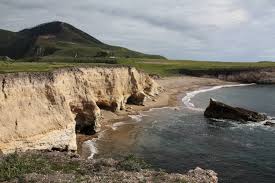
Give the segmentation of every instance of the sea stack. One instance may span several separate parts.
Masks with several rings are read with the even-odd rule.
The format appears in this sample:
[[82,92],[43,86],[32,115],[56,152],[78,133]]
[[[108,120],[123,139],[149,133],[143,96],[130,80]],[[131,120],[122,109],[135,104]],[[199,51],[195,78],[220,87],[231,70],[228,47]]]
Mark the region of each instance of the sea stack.
[[208,118],[223,119],[229,119],[239,121],[243,123],[250,122],[260,122],[266,120],[267,120],[267,116],[263,114],[245,109],[237,107],[233,107],[228,105],[221,102],[219,102],[213,99],[210,99],[210,103],[205,112],[204,111],[204,116]]

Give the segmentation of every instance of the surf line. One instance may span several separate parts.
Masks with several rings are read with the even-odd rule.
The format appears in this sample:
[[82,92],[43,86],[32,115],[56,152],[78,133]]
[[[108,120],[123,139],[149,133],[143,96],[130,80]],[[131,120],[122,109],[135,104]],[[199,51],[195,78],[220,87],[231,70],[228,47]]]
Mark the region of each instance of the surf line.
[[226,85],[222,85],[216,86],[209,88],[196,90],[191,92],[188,92],[185,97],[182,98],[182,102],[183,102],[186,108],[197,111],[202,111],[205,109],[199,108],[198,108],[191,102],[192,98],[193,98],[197,95],[201,93],[203,93],[216,90],[223,88],[238,87],[248,86],[255,85],[255,83],[251,83],[253,84],[242,84]]

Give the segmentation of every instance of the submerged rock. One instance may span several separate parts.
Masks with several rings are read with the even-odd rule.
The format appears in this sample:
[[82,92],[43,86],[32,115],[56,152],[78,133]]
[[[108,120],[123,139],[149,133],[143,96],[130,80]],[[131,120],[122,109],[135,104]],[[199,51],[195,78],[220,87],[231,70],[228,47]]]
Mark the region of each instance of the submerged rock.
[[264,124],[266,126],[275,127],[275,123],[268,121]]
[[222,119],[229,119],[239,121],[244,123],[249,121],[252,122],[258,122],[263,121],[267,119],[267,116],[263,114],[245,109],[237,107],[233,107],[228,105],[221,102],[215,101],[214,99],[210,99],[210,103],[205,112],[204,113],[205,117],[209,118]]

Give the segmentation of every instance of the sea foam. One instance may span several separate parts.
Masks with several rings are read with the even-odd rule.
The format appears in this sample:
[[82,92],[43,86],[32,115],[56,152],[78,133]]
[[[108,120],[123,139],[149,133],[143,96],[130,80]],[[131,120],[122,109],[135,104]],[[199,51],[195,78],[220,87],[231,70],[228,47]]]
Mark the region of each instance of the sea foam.
[[143,121],[142,120],[143,115],[129,115],[129,117],[137,122]]
[[92,139],[94,140],[89,140],[84,142],[82,145],[82,156],[88,159],[92,159],[97,152],[98,154],[98,151],[96,145],[96,140],[98,139]]
[[120,127],[124,125],[128,124],[130,123],[124,122],[119,122],[112,124],[111,128],[113,129],[111,130],[115,130],[114,131],[118,129],[118,127]]
[[239,87],[246,86],[255,85],[253,84],[236,84],[232,85],[223,85],[211,87],[212,88],[201,89],[187,93],[185,97],[182,100],[182,101],[187,108],[192,110],[199,111],[204,111],[204,109],[196,107],[191,101],[193,97],[194,98],[197,95],[201,93],[203,93],[216,90],[223,88],[235,87]]
[[81,153],[83,157],[89,159],[93,159],[94,155],[97,154],[98,154],[97,141],[103,138],[105,133],[107,130],[108,129],[104,130],[100,132],[99,131],[97,138],[93,138],[92,140],[88,140],[84,142],[83,143],[81,147],[82,149],[82,153]]

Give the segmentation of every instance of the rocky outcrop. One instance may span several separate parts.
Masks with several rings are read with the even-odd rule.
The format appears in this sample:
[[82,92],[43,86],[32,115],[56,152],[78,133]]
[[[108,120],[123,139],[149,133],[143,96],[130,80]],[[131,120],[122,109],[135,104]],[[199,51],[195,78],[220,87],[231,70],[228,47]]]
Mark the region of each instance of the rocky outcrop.
[[0,75],[1,86],[0,95],[0,151],[7,153],[17,150],[38,149],[49,149],[54,148],[61,149],[76,150],[76,131],[81,133],[90,134],[100,130],[101,109],[106,109],[114,112],[125,109],[126,102],[141,105],[148,96],[154,96],[158,94],[160,88],[147,74],[138,71],[134,68],[122,67],[95,67],[93,68],[72,68],[60,69],[52,72],[38,73],[17,73]]
[[235,82],[251,83],[264,84],[275,84],[275,68],[272,68],[268,69],[256,69],[239,71],[231,72],[233,73],[227,72],[218,74],[218,78],[223,80]]
[[233,107],[220,102],[213,100],[215,99],[210,99],[210,103],[205,112],[204,111],[204,115],[208,118],[223,119],[229,119],[239,121],[244,123],[249,122],[259,122],[263,121],[267,119],[267,116],[263,114],[262,114],[252,111],[237,107]]
[[217,173],[211,170],[206,170],[202,169],[199,167],[195,168],[197,169],[191,170],[187,173],[187,176],[190,182],[205,183],[218,183],[218,180]]

